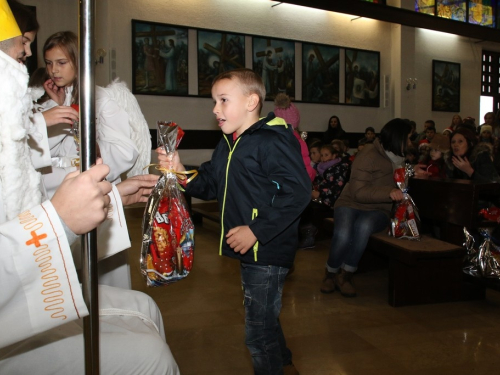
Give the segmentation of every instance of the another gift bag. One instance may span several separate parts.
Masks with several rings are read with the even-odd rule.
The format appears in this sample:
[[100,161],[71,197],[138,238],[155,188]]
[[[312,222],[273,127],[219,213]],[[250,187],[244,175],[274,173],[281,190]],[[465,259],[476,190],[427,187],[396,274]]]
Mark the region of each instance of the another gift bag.
[[492,228],[479,228],[479,233],[482,238],[481,244],[476,248],[474,238],[465,227],[464,229],[465,241],[464,245],[467,251],[463,271],[468,274],[475,277],[480,277],[500,279],[500,247],[495,244],[491,235]]
[[[194,253],[194,226],[187,208],[186,202],[177,179],[186,179],[185,175],[170,170],[159,168],[163,173],[153,190],[147,202],[142,225],[143,234],[140,264],[142,273],[146,280],[148,286],[159,286],[173,283],[186,277],[192,269]],[[158,135],[159,141],[169,157],[172,157],[184,133],[178,125],[172,122],[158,122]]]
[[403,200],[394,204],[391,219],[390,235],[396,238],[402,238],[414,240],[420,240],[421,236],[420,221],[417,208],[414,202],[408,192],[408,178],[414,174],[413,168],[409,163],[404,167],[399,168],[394,171],[394,179],[397,185],[402,191],[404,196]]

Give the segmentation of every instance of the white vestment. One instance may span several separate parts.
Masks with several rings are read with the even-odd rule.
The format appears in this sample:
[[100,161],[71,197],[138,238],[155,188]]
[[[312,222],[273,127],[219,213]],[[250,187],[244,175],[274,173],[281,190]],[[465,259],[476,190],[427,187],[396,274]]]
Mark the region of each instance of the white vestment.
[[[29,150],[26,144],[27,134],[35,132],[29,125],[30,100],[27,88],[28,77],[25,66],[0,51],[0,143],[0,283],[2,290],[0,294],[0,374],[82,374],[84,365],[83,337],[80,319],[88,314],[82,294],[64,226],[50,201],[41,202],[41,193],[32,193],[24,197],[26,190],[39,188],[40,178],[31,164]],[[165,342],[161,315],[154,301],[143,293],[102,286],[100,290],[100,364],[101,374],[179,374],[179,370]],[[12,187],[22,184],[24,189],[18,192]],[[115,204],[122,206],[118,196]]]

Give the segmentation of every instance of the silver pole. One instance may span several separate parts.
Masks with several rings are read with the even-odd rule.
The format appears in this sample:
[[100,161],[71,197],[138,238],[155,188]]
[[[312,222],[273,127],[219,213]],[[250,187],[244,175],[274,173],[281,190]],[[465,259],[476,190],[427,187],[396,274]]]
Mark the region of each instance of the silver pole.
[[[79,87],[80,109],[80,165],[81,171],[86,171],[96,162],[95,98],[94,55],[94,40],[95,0],[80,0],[80,23],[79,42],[80,60]],[[99,325],[97,259],[97,240],[96,229],[82,236],[82,258],[83,262],[82,275],[82,285],[83,295],[90,314],[83,320],[84,326],[85,354],[85,366],[87,375],[99,375]]]

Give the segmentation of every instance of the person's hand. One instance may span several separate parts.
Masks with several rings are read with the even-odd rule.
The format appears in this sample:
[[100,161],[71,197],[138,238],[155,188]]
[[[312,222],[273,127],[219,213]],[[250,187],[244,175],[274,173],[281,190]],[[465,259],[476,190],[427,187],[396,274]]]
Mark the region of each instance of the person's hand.
[[110,201],[108,194],[112,190],[112,185],[104,179],[109,172],[109,167],[103,164],[99,164],[82,173],[78,171],[73,172],[67,175],[55,193],[51,201],[55,209],[60,217],[64,222],[74,233],[78,235],[86,233],[95,228],[107,218]]
[[229,230],[226,236],[226,242],[235,252],[239,253],[244,254],[256,243],[257,239],[249,227],[250,226],[239,226],[233,228]]
[[165,151],[163,147],[156,148],[156,152],[158,155],[158,160],[161,167],[176,171],[177,172],[185,171],[185,166],[181,163],[177,150],[172,154],[168,155]]
[[123,205],[129,205],[134,204],[140,202],[147,202],[148,198],[151,193],[153,188],[158,180],[159,176],[157,175],[147,174],[149,175],[139,175],[132,177],[128,178],[116,185],[120,195]]
[[48,79],[48,80],[44,82],[43,86],[47,95],[59,105],[61,105],[64,103],[66,95],[64,87],[58,87],[54,82],[52,79]]
[[314,199],[318,199],[320,195],[319,191],[313,190],[312,193],[312,197],[313,201]]
[[79,114],[76,110],[71,107],[67,106],[57,106],[43,112],[42,114],[48,127],[54,125],[62,123],[66,123],[72,125],[75,121],[79,121]]
[[431,176],[431,173],[427,171],[427,166],[423,164],[418,164],[413,167],[415,172],[414,177],[419,178],[427,178]]
[[452,158],[452,162],[455,167],[460,170],[467,174],[470,178],[474,172],[474,170],[471,165],[467,158],[468,157],[453,156]]
[[399,189],[395,188],[391,190],[390,194],[390,198],[394,201],[399,201],[403,200],[404,196],[403,192]]

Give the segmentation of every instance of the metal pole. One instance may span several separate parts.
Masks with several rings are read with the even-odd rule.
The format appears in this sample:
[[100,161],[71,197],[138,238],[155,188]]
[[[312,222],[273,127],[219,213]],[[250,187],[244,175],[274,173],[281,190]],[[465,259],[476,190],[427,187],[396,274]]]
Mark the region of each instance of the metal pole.
[[[94,52],[94,34],[95,0],[80,0],[79,39],[80,66],[79,77],[80,121],[80,165],[81,171],[86,171],[95,163],[96,157],[95,101]],[[84,319],[85,361],[86,375],[99,375],[99,324],[97,258],[97,236],[96,229],[82,236],[82,285],[83,295],[89,311],[89,316]]]

